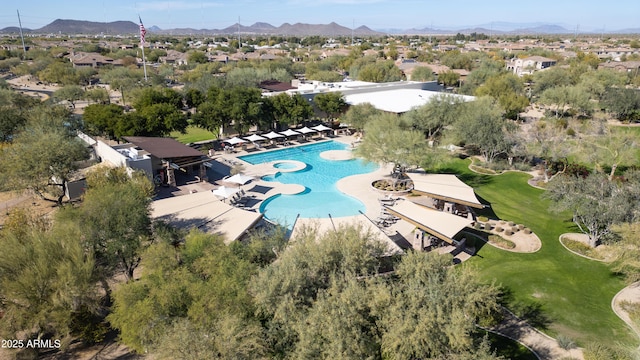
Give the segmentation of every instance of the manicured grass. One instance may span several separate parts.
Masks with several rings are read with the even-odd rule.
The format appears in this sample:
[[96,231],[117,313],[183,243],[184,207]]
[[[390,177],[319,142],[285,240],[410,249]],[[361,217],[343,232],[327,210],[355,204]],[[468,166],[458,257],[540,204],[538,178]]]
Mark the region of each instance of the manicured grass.
[[614,295],[625,286],[622,280],[614,276],[606,264],[582,258],[569,252],[563,248],[558,239],[561,233],[577,231],[569,214],[558,215],[548,212],[549,202],[539,197],[544,191],[530,187],[527,183],[528,175],[523,173],[509,172],[498,176],[478,175],[468,171],[468,161],[456,160],[443,169],[459,174],[460,178],[475,188],[476,193],[483,200],[491,204],[491,208],[481,214],[524,224],[539,236],[542,242],[541,250],[532,254],[521,254],[509,252],[485,245],[478,251],[479,255],[466,262],[465,266],[475,267],[482,278],[491,281],[495,280],[506,289],[506,306],[544,332],[554,337],[561,334],[573,339],[581,346],[593,341],[608,343],[614,342],[636,347],[639,341],[611,309],[611,301]]
[[171,132],[169,136],[184,144],[207,140],[212,140],[217,139],[217,135],[207,130],[198,127],[192,126],[188,126],[186,130],[186,134],[182,134],[176,131]]

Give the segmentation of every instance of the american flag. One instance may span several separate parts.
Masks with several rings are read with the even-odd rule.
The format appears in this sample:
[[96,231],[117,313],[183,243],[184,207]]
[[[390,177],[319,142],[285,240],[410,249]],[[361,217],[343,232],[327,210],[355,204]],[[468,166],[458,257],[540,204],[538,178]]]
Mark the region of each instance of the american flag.
[[144,44],[145,42],[145,38],[146,30],[144,26],[140,17],[139,16],[140,26],[139,24],[140,30],[140,40],[141,44]]

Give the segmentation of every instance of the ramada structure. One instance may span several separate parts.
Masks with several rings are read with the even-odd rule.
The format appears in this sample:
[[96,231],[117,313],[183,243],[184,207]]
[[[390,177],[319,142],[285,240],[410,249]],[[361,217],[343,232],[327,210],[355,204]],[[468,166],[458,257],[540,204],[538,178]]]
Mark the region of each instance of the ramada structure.
[[441,174],[410,173],[405,174],[413,181],[413,193],[421,196],[412,201],[407,200],[398,202],[391,206],[385,205],[385,211],[415,226],[414,236],[410,240],[412,247],[418,250],[422,250],[431,246],[440,241],[459,247],[464,247],[464,240],[461,241],[454,239],[465,227],[470,226],[475,220],[472,208],[480,209],[485,207],[477,198],[472,188],[453,175]]

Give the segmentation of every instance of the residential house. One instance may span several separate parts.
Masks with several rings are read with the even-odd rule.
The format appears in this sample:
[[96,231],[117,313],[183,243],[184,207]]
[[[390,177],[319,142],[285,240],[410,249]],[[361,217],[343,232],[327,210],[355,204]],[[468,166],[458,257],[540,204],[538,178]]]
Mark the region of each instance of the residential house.
[[557,64],[557,61],[553,59],[540,56],[532,56],[525,58],[517,58],[513,59],[507,63],[507,69],[513,71],[514,74],[521,76],[528,74],[532,74],[535,70],[543,70]]
[[69,57],[69,59],[72,63],[74,67],[88,67],[97,68],[110,65],[111,66],[123,66],[123,63],[121,59],[115,60],[97,53],[78,53],[72,52]]
[[159,57],[159,61],[166,64],[179,65],[186,65],[188,64],[187,55],[184,53],[174,50],[167,50],[167,54],[168,55]]
[[623,62],[610,61],[603,63],[599,64],[598,69],[612,69],[623,72],[629,72],[633,73],[637,75],[640,71],[640,61],[627,61]]

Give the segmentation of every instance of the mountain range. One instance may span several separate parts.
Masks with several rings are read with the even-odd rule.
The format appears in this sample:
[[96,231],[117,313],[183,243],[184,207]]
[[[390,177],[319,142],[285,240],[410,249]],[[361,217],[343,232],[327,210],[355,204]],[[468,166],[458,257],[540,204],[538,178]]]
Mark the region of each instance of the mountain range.
[[[452,28],[439,28],[427,27],[419,29],[385,29],[373,30],[366,26],[361,26],[354,29],[342,26],[334,22],[326,24],[285,23],[277,27],[265,22],[258,22],[249,26],[235,24],[223,29],[196,29],[192,28],[162,29],[156,26],[146,28],[149,33],[177,35],[189,35],[242,34],[246,35],[250,34],[302,36],[320,35],[329,36],[365,36],[391,34],[439,35],[480,33],[497,35],[506,34],[519,34],[523,35],[538,34],[571,34],[575,32],[561,25],[545,23],[519,23],[497,22],[468,27]],[[23,33],[44,34],[111,34],[115,35],[134,34],[139,33],[139,25],[131,21],[97,22],[58,19],[39,29],[23,29]],[[640,28],[626,29],[605,31],[582,31],[581,34],[595,33],[622,34],[640,33]],[[0,30],[0,34],[14,34],[19,33],[19,27],[12,26]]]

